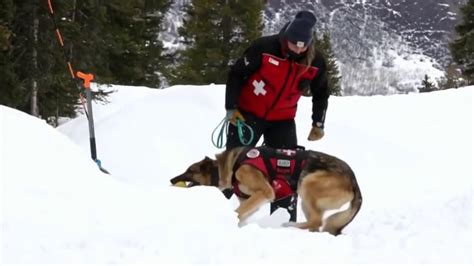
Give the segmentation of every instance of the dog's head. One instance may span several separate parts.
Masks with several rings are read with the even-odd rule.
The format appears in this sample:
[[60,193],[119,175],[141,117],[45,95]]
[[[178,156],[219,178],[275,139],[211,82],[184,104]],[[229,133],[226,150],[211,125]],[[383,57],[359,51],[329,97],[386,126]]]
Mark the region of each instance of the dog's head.
[[190,187],[198,185],[214,186],[218,187],[219,183],[219,175],[218,170],[217,161],[210,158],[206,156],[204,159],[189,166],[185,172],[169,180],[174,185],[180,182],[186,182],[186,187]]

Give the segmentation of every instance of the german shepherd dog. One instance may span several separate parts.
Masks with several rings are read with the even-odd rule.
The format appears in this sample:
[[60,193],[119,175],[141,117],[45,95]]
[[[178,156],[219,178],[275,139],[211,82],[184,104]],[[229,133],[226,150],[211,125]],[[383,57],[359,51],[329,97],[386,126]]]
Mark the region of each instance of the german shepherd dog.
[[[276,200],[278,192],[275,187],[281,187],[286,181],[275,186],[274,177],[269,176],[269,171],[265,171],[251,163],[246,163],[245,159],[259,157],[265,152],[292,152],[302,158],[301,169],[297,171],[294,189],[301,199],[301,206],[307,221],[298,223],[294,222],[285,223],[284,226],[292,226],[302,229],[307,229],[312,232],[317,231],[329,232],[334,235],[340,234],[343,228],[351,222],[361,208],[362,196],[354,174],[350,167],[343,161],[333,156],[316,151],[306,150],[301,151],[283,150],[276,150],[264,146],[262,147],[240,147],[228,150],[216,155],[216,159],[212,159],[206,156],[204,159],[189,166],[184,173],[169,180],[173,185],[181,181],[188,182],[188,187],[196,185],[216,186],[222,191],[230,188],[241,193],[235,193],[239,198],[240,204],[236,211],[241,224],[262,205]],[[324,211],[340,210],[327,218],[323,219]],[[277,161],[279,165],[291,166],[287,159]],[[345,205],[347,208],[341,211]],[[289,180],[287,174],[285,179]]]

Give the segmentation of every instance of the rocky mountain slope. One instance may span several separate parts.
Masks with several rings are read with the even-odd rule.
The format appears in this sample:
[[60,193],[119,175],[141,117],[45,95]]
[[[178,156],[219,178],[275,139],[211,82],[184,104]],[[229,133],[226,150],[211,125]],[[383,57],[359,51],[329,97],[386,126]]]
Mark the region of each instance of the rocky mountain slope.
[[[285,0],[281,1],[273,0],[268,0],[266,10],[264,11],[265,25],[263,34],[272,34],[278,32],[283,25],[292,18],[298,10],[312,10],[318,18],[317,27],[317,33],[329,32],[342,77],[342,86],[345,95],[368,95],[402,93],[414,92],[426,73],[434,80],[443,76],[443,68],[449,64],[451,58],[448,47],[448,43],[454,36],[454,27],[459,20],[458,9],[466,0]],[[190,0],[180,0],[175,2],[169,13],[166,37],[168,47],[177,48],[175,27],[181,22],[182,13],[181,7]]]

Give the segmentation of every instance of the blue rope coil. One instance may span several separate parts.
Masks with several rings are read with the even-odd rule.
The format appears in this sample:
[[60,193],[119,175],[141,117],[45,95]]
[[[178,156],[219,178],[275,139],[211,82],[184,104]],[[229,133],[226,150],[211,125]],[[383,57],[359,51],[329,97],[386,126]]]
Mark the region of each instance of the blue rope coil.
[[[225,117],[221,121],[216,127],[213,131],[211,136],[211,140],[213,144],[216,148],[222,148],[227,144],[223,142],[225,137],[226,138],[228,134],[228,128],[231,121]],[[243,146],[246,146],[253,142],[254,136],[254,132],[252,128],[247,124],[239,119],[238,118],[236,122],[237,126],[237,129],[240,141]],[[248,131],[250,135],[247,141],[245,135],[245,131]],[[216,140],[215,135],[218,129],[219,131]]]

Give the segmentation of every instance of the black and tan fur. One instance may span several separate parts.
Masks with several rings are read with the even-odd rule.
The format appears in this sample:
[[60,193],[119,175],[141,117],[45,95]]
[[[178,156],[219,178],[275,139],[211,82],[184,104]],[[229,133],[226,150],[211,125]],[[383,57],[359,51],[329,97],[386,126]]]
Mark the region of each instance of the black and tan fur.
[[[306,163],[299,178],[297,192],[301,199],[302,209],[306,218],[306,222],[296,223],[286,223],[285,225],[313,231],[323,231],[336,235],[340,234],[343,228],[351,222],[361,207],[362,201],[361,193],[354,174],[350,167],[343,161],[330,155],[314,151],[307,151]],[[249,165],[242,165],[234,172],[234,165],[238,157],[244,148],[238,147],[216,155],[216,159],[206,158],[190,166],[183,174],[171,179],[171,183],[182,181],[190,182],[190,186],[195,185],[213,185],[222,190],[232,188],[232,181],[233,175],[238,180],[239,188],[242,192],[250,196],[248,199],[242,199],[239,207],[235,210],[241,223],[243,222],[263,204],[271,202],[275,199],[275,194],[266,176],[259,170]],[[348,208],[334,214],[323,220],[324,211],[340,209],[345,204],[349,204]]]

